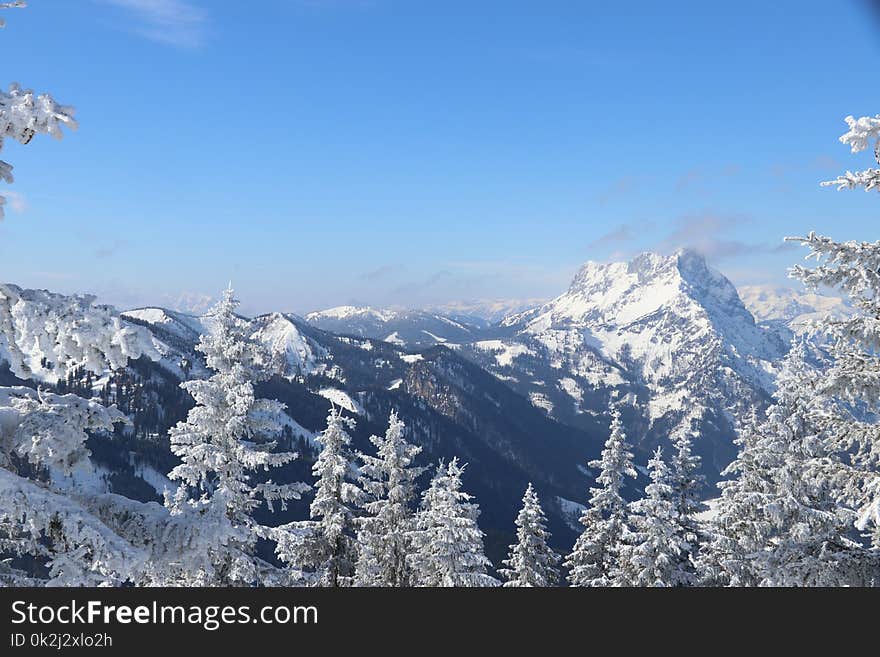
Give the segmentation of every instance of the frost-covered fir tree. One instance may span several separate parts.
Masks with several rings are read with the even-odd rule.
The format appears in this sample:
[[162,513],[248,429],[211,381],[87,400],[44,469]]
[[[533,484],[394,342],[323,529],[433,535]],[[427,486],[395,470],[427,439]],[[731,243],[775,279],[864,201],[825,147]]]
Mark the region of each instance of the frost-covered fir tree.
[[738,457],[723,473],[735,477],[718,485],[722,488],[712,540],[705,546],[701,561],[707,583],[737,586],[833,586],[868,583],[870,564],[864,549],[846,536],[854,518],[853,512],[837,502],[834,495],[835,478],[843,466],[840,455],[829,449],[822,433],[814,421],[816,406],[815,391],[823,377],[806,364],[804,347],[797,343],[788,355],[778,378],[774,405],[769,408],[763,421],[757,422],[737,441],[740,446]]
[[499,571],[505,579],[504,587],[548,587],[555,586],[559,579],[558,564],[561,558],[547,545],[550,535],[546,527],[546,517],[540,505],[538,496],[530,482],[523,497],[523,505],[516,518],[517,542],[510,546],[509,556],[503,563],[505,567]]
[[676,494],[671,473],[662,456],[662,450],[659,446],[648,464],[651,482],[645,487],[645,497],[630,505],[631,514],[630,521],[633,531],[621,549],[620,568],[624,574],[623,578],[628,585],[647,587],[693,586],[695,579],[690,564],[681,557],[687,553],[689,546],[676,507]]
[[673,495],[672,500],[675,507],[678,522],[682,528],[684,541],[680,555],[680,568],[690,576],[690,584],[697,583],[697,564],[700,546],[708,539],[697,516],[707,509],[701,498],[701,491],[705,483],[705,478],[700,474],[701,458],[693,453],[692,444],[698,433],[694,428],[700,410],[687,414],[682,423],[671,437],[673,449],[669,467],[669,481]]
[[356,567],[356,585],[361,586],[405,587],[413,584],[413,577],[407,558],[412,552],[410,534],[414,528],[414,514],[412,506],[417,494],[416,481],[426,468],[412,465],[421,448],[407,442],[404,437],[405,425],[392,410],[389,419],[389,426],[384,436],[373,436],[369,439],[377,449],[377,456],[361,454],[360,481],[366,500],[363,505],[366,515],[358,519],[358,559]]
[[351,448],[351,439],[346,429],[354,429],[355,421],[342,415],[341,410],[335,406],[331,406],[325,430],[315,439],[322,449],[312,469],[315,478],[315,496],[310,507],[310,521],[298,522],[285,526],[289,534],[278,541],[278,556],[290,565],[303,584],[327,587],[351,586],[358,554],[355,537],[355,509],[362,500],[362,493],[354,481],[356,475]]
[[631,530],[627,520],[627,504],[621,493],[626,477],[636,478],[637,474],[632,463],[633,457],[623,427],[619,408],[615,404],[611,409],[612,417],[610,434],[599,460],[591,461],[588,465],[601,471],[596,480],[600,487],[592,488],[588,507],[581,516],[580,523],[585,527],[565,561],[569,583],[573,586],[609,586],[629,584],[619,567],[620,550]]
[[211,330],[200,338],[197,349],[205,355],[207,367],[214,372],[208,379],[187,381],[180,385],[193,396],[196,404],[185,419],[169,431],[171,451],[182,460],[169,474],[169,478],[180,483],[175,494],[166,493],[166,505],[174,516],[183,514],[206,518],[204,532],[217,538],[204,552],[201,566],[195,570],[182,568],[169,572],[170,583],[190,585],[244,585],[261,583],[267,566],[253,555],[258,538],[270,536],[271,532],[253,518],[253,511],[265,502],[271,511],[278,502],[283,509],[289,499],[298,499],[307,486],[301,483],[277,484],[270,480],[258,481],[258,473],[285,465],[298,457],[295,453],[278,451],[275,439],[282,430],[284,405],[274,400],[257,399],[253,384],[266,376],[264,368],[267,358],[261,345],[250,337],[247,322],[235,314],[238,303],[230,287],[209,315]]
[[[74,110],[70,107],[60,105],[48,94],[35,95],[32,90],[24,89],[14,82],[7,91],[0,91],[0,150],[2,150],[4,139],[8,137],[26,145],[38,134],[48,134],[59,139],[63,137],[62,126],[74,129],[78,126],[73,118]],[[13,183],[12,165],[0,159],[0,182]],[[0,9],[24,7],[25,3],[20,1],[0,3]],[[3,217],[6,198],[0,194],[0,221]],[[5,25],[0,18],[0,29]]]
[[441,462],[423,498],[421,506],[416,518],[416,528],[412,533],[414,551],[409,560],[416,576],[416,585],[427,587],[478,587],[497,586],[501,583],[486,572],[492,565],[484,554],[483,535],[477,524],[479,509],[477,505],[471,502],[472,496],[462,490],[461,476],[465,466],[459,466],[457,459],[453,459],[447,466]]
[[831,450],[847,455],[848,467],[840,469],[835,478],[839,500],[858,509],[857,523],[860,529],[869,533],[875,548],[880,549],[880,440],[877,419],[880,412],[880,275],[880,242],[839,242],[811,233],[806,237],[797,239],[811,250],[810,256],[821,262],[814,269],[796,265],[790,274],[805,283],[809,289],[837,288],[848,297],[856,312],[845,318],[826,318],[813,324],[812,331],[823,338],[832,362],[816,386],[814,420],[820,427]]

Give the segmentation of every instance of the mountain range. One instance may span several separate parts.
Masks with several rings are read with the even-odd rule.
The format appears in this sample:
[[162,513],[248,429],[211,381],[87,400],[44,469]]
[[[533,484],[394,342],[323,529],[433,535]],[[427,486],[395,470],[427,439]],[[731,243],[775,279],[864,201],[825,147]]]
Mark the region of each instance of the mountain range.
[[[288,404],[286,438],[304,454],[290,475],[308,479],[310,462],[316,457],[313,441],[332,402],[358,422],[353,437],[357,449],[369,450],[369,435],[382,432],[390,410],[396,409],[407,426],[411,440],[423,447],[423,464],[458,456],[468,464],[464,483],[480,502],[488,552],[497,563],[513,538],[513,522],[525,485],[531,480],[545,504],[557,547],[567,549],[577,534],[576,520],[596,474],[586,463],[598,456],[608,432],[609,403],[620,403],[638,465],[675,430],[692,431],[709,485],[736,454],[733,440],[738,425],[771,399],[776,365],[786,352],[791,335],[810,313],[846,312],[834,299],[770,288],[737,288],[696,253],[685,249],[668,256],[645,253],[626,263],[586,263],[563,294],[530,307],[493,302],[490,306],[509,310],[502,316],[464,304],[445,312],[438,309],[408,311],[346,306],[306,314],[272,313],[249,319],[252,334],[271,351],[273,377],[259,392]],[[160,358],[135,360],[124,370],[94,378],[80,370],[54,386],[81,394],[102,394],[134,419],[133,427],[120,432],[116,443],[96,440],[89,446],[107,471],[110,489],[142,500],[159,499],[173,459],[168,449],[166,430],[183,417],[191,404],[179,383],[208,373],[195,346],[201,333],[210,331],[211,318],[153,306],[121,312],[122,321],[148,330]],[[643,469],[626,493],[633,497],[647,481]],[[293,517],[305,513],[304,502],[287,512]]]

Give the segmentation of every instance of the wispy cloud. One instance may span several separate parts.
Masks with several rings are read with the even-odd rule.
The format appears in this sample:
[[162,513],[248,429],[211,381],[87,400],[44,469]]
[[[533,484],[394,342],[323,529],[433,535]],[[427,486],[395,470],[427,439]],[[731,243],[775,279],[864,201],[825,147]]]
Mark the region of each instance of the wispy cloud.
[[751,218],[742,215],[705,212],[700,214],[681,217],[673,231],[657,243],[656,250],[662,252],[670,252],[683,247],[694,249],[713,261],[721,261],[743,256],[772,253],[779,253],[789,249],[784,242],[773,243],[748,242],[728,236],[736,228],[751,222]]
[[187,0],[96,0],[101,3],[114,6],[126,11],[132,23],[126,27],[140,36],[162,44],[183,48],[198,48],[205,44],[207,33],[208,11]]

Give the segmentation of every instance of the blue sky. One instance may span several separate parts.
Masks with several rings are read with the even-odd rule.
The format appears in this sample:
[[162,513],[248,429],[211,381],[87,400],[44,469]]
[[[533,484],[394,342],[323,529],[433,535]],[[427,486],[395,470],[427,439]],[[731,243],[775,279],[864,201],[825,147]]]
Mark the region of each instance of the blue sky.
[[876,73],[880,47],[880,22],[863,2],[617,2],[355,0],[31,0],[29,9],[6,12],[0,47],[7,77],[76,107],[81,128],[58,143],[44,136],[26,147],[7,142],[2,157],[15,165],[15,210],[0,224],[0,263],[3,280],[64,291],[93,291],[119,305],[174,304],[216,294],[231,278],[247,311],[306,310],[346,303],[420,305],[465,299],[550,296],[562,291],[582,261],[623,257],[641,250],[695,246],[737,283],[784,283],[786,269],[803,255],[780,246],[782,236],[816,230],[841,239],[877,239],[877,195],[819,188],[818,181],[871,164],[869,154],[852,155],[838,141],[845,115],[877,114]]

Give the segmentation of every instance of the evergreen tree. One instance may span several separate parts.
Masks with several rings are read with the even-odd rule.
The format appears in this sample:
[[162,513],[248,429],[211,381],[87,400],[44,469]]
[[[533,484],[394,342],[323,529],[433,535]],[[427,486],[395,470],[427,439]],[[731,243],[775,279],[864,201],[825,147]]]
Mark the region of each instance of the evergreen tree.
[[363,506],[367,515],[358,520],[358,559],[356,569],[356,583],[360,586],[404,587],[413,584],[412,572],[406,558],[412,553],[410,534],[414,528],[414,516],[411,506],[416,496],[416,480],[426,468],[411,465],[422,449],[407,442],[404,437],[405,425],[392,410],[389,419],[389,426],[384,436],[373,436],[369,439],[377,449],[377,456],[359,455],[361,462],[361,485],[367,497]]
[[838,455],[828,449],[824,439],[813,420],[816,387],[822,378],[804,362],[804,347],[795,345],[786,359],[779,377],[774,405],[769,408],[764,421],[755,423],[739,442],[741,450],[736,460],[723,472],[736,477],[720,484],[722,491],[713,539],[706,547],[701,561],[709,583],[739,586],[763,585],[776,586],[832,586],[867,583],[869,561],[863,549],[846,536],[854,517],[853,513],[834,499],[833,477],[845,467]]
[[410,564],[416,573],[416,585],[430,587],[471,587],[498,586],[500,582],[486,573],[491,564],[484,554],[483,535],[477,524],[479,509],[477,505],[471,502],[472,496],[461,490],[461,476],[465,466],[458,466],[457,459],[453,459],[446,467],[441,461],[436,473],[423,497],[421,507],[416,518],[416,528],[412,533],[414,551],[410,558]]
[[256,399],[253,383],[266,377],[264,365],[267,359],[261,345],[250,338],[247,322],[234,314],[238,304],[230,287],[209,315],[212,330],[200,338],[197,349],[205,355],[207,367],[215,372],[206,380],[192,380],[180,384],[197,402],[185,419],[169,431],[171,451],[182,460],[169,474],[169,478],[180,483],[175,494],[166,494],[166,505],[173,515],[195,512],[211,521],[208,527],[218,540],[206,553],[203,565],[195,571],[169,572],[172,582],[179,577],[182,584],[221,585],[255,584],[261,582],[261,572],[265,567],[253,554],[257,539],[269,535],[269,530],[254,519],[253,512],[264,501],[272,511],[276,501],[285,509],[287,500],[298,498],[308,487],[303,483],[277,484],[270,480],[260,483],[254,481],[255,473],[286,465],[298,456],[293,452],[278,452],[274,438],[281,433],[284,405],[274,400]]
[[546,518],[534,488],[530,482],[523,497],[523,505],[516,519],[517,535],[517,543],[511,545],[508,559],[502,563],[507,567],[499,571],[505,579],[504,587],[546,587],[555,586],[559,578],[558,565],[560,557],[547,545],[550,535],[546,528]]
[[611,432],[599,459],[589,463],[590,467],[601,469],[596,481],[600,487],[590,488],[591,496],[589,506],[579,519],[584,529],[565,561],[568,571],[568,581],[573,586],[607,586],[628,584],[619,568],[620,551],[630,531],[627,520],[627,504],[621,494],[625,477],[635,478],[637,474],[632,464],[633,457],[622,424],[620,411],[617,406],[612,406]]
[[705,483],[705,478],[700,474],[701,458],[692,451],[692,441],[698,435],[694,428],[699,411],[693,411],[686,416],[681,426],[672,435],[673,450],[669,468],[669,483],[672,489],[672,500],[675,508],[677,520],[683,532],[682,536],[683,540],[682,549],[679,555],[679,566],[682,571],[690,574],[690,585],[697,582],[697,564],[700,546],[708,539],[697,516],[707,509],[700,497],[700,493]]
[[624,580],[630,585],[652,587],[691,586],[695,579],[690,565],[682,559],[688,548],[685,531],[676,508],[676,494],[671,473],[662,456],[662,449],[658,447],[648,464],[651,482],[645,489],[645,498],[630,504],[632,514],[630,522],[634,530],[621,550],[620,568],[624,573]]
[[310,507],[311,521],[293,523],[287,526],[291,531],[289,538],[279,543],[279,556],[301,574],[305,583],[316,586],[335,587],[351,585],[357,556],[357,545],[355,539],[355,508],[362,500],[362,493],[353,481],[354,469],[351,439],[345,428],[354,429],[355,421],[342,415],[341,410],[335,406],[331,406],[325,430],[315,439],[322,449],[311,471],[316,478],[315,495]]

